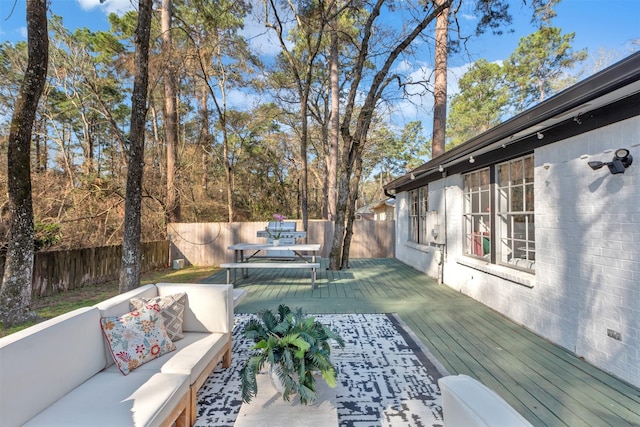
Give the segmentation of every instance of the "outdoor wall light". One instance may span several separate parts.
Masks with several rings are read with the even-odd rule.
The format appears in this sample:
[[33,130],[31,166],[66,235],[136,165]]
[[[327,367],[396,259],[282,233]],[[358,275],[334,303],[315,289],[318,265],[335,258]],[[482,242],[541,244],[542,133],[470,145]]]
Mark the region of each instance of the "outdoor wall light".
[[474,163],[475,161],[474,157],[472,156],[470,156],[469,161],[469,163]]
[[444,170],[444,167],[441,165],[438,166],[438,171],[441,172],[445,171]]
[[611,162],[591,161],[587,164],[594,170],[599,169],[606,165],[608,167],[611,174],[620,174],[625,172],[625,169],[629,167],[633,163],[633,158],[630,153],[628,149],[621,148],[621,149],[616,150],[613,158]]

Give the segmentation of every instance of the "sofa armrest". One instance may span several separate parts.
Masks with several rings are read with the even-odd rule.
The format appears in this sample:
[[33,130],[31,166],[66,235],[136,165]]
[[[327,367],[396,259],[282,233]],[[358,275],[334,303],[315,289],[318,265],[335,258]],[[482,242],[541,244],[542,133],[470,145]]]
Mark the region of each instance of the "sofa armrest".
[[187,304],[185,308],[183,330],[189,332],[206,332],[231,333],[233,329],[233,285],[223,284],[200,284],[178,283],[159,283],[155,285],[158,290],[158,295],[163,296],[183,292],[187,293]]
[[103,345],[103,336],[99,325],[100,313],[95,306],[77,309],[35,325],[0,339],[0,426],[17,426],[21,425],[103,369],[106,361]]

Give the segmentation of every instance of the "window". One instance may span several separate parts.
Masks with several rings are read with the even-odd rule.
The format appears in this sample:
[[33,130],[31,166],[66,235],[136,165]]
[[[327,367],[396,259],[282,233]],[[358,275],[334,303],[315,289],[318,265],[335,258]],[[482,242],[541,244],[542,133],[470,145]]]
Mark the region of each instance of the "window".
[[491,251],[491,203],[490,170],[487,168],[464,175],[464,227],[465,239],[464,250],[466,255],[489,258]]
[[525,157],[517,159],[497,165],[497,211],[496,222],[498,247],[496,248],[497,254],[497,262],[516,266],[527,269],[534,269],[535,261],[534,195],[534,161],[533,154]]
[[[535,270],[534,186],[534,156],[533,154],[495,165],[495,170],[487,168],[464,175],[464,255],[480,257],[490,262],[510,266],[529,271]],[[495,183],[495,195],[492,189],[491,183]]]
[[417,243],[428,244],[427,222],[428,210],[428,186],[408,191],[409,199],[409,233],[408,240]]

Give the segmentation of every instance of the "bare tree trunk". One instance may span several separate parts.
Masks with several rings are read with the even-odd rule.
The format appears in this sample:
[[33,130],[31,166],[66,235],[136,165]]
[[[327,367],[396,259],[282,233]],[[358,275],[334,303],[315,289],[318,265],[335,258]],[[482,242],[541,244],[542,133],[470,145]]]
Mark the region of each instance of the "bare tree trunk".
[[166,141],[167,173],[166,218],[166,223],[175,222],[180,222],[181,217],[179,196],[176,184],[176,176],[178,133],[176,101],[176,85],[174,75],[174,70],[172,56],[173,52],[171,30],[172,8],[172,0],[162,0],[162,17],[161,21],[163,45],[163,49],[165,56],[165,60],[163,77],[164,81],[165,107],[165,127]]
[[[364,26],[363,37],[356,62],[355,71],[352,75],[351,89],[345,107],[345,112],[342,119],[341,132],[344,150],[342,155],[343,163],[340,168],[338,196],[336,206],[336,215],[334,231],[330,253],[329,268],[337,271],[348,259],[349,253],[344,251],[344,247],[346,232],[345,228],[353,225],[347,222],[349,200],[350,194],[350,182],[354,172],[354,166],[362,156],[368,132],[376,105],[386,87],[394,78],[388,75],[393,63],[402,51],[408,47],[411,43],[442,11],[444,4],[437,7],[423,18],[415,27],[391,52],[380,69],[376,73],[355,120],[355,129],[351,131],[352,120],[355,113],[355,104],[356,98],[361,96],[361,90],[358,86],[363,78],[363,72],[369,50],[369,45],[374,22],[380,15],[384,0],[377,0]],[[445,0],[447,8],[452,0]]]
[[354,180],[351,185],[349,204],[347,208],[347,221],[344,240],[341,264],[341,269],[349,268],[349,256],[350,246],[353,235],[353,224],[355,220],[355,215],[358,191],[358,189],[362,173],[362,156],[356,159]]
[[27,0],[26,12],[28,35],[28,63],[15,107],[10,127],[7,158],[9,209],[10,213],[10,232],[2,286],[0,290],[0,320],[6,328],[26,321],[36,316],[30,309],[31,300],[34,247],[34,230],[31,185],[31,176],[30,159],[32,131],[39,101],[46,82],[48,58],[47,0]]
[[327,194],[328,214],[326,219],[333,221],[335,218],[336,211],[338,163],[339,151],[339,80],[338,36],[334,29],[331,35],[331,134],[329,154],[328,173],[328,190]]
[[[445,152],[445,138],[447,106],[447,67],[448,45],[448,26],[449,8],[445,8],[438,16],[436,21],[435,70],[434,99],[433,133],[432,136],[432,158],[436,158]],[[445,0],[438,0],[437,4],[440,5],[444,4]]]
[[142,184],[144,161],[145,124],[146,123],[149,55],[149,45],[152,9],[153,0],[139,0],[138,25],[135,32],[135,39],[136,47],[135,58],[134,85],[132,97],[131,132],[130,140],[129,163],[126,191],[124,230],[122,253],[122,261],[119,284],[119,289],[122,293],[138,287],[140,283],[141,267],[140,259],[141,253],[141,216]]
[[208,187],[208,175],[207,171],[208,167],[208,157],[209,157],[207,149],[209,147],[211,140],[211,136],[209,132],[209,116],[207,108],[207,91],[203,89],[200,93],[200,120],[202,125],[199,139],[199,143],[202,148],[202,167],[201,186],[206,191]]
[[302,226],[304,231],[308,231],[308,162],[308,113],[308,85],[300,100],[301,108],[301,120],[302,118],[300,149],[302,164],[301,176],[302,180],[301,187],[301,202]]

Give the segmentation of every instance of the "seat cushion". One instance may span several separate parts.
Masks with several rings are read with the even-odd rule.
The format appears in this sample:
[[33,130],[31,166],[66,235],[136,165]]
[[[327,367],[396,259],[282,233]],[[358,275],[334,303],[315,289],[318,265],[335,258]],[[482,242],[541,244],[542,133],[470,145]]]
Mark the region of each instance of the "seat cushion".
[[163,364],[160,372],[185,374],[190,376],[190,383],[194,384],[198,378],[204,371],[209,364],[224,348],[230,338],[230,334],[213,333],[209,334],[195,333],[185,333],[185,340],[189,339],[190,343],[186,346],[171,354],[170,359]]
[[[229,334],[217,334],[185,332],[185,338],[175,343],[177,350],[163,355],[151,361],[136,369],[134,373],[140,371],[150,374],[154,372],[177,373],[190,376],[189,384],[193,384],[216,355],[224,346],[230,338]],[[118,371],[117,366],[113,365],[105,371],[117,373]]]
[[25,424],[25,426],[63,426],[67,427],[80,426],[104,427],[123,426],[159,426],[167,417],[189,390],[189,383],[187,375],[158,373],[154,374],[143,371],[135,371],[124,377],[116,370],[109,372],[103,371],[82,384]]

